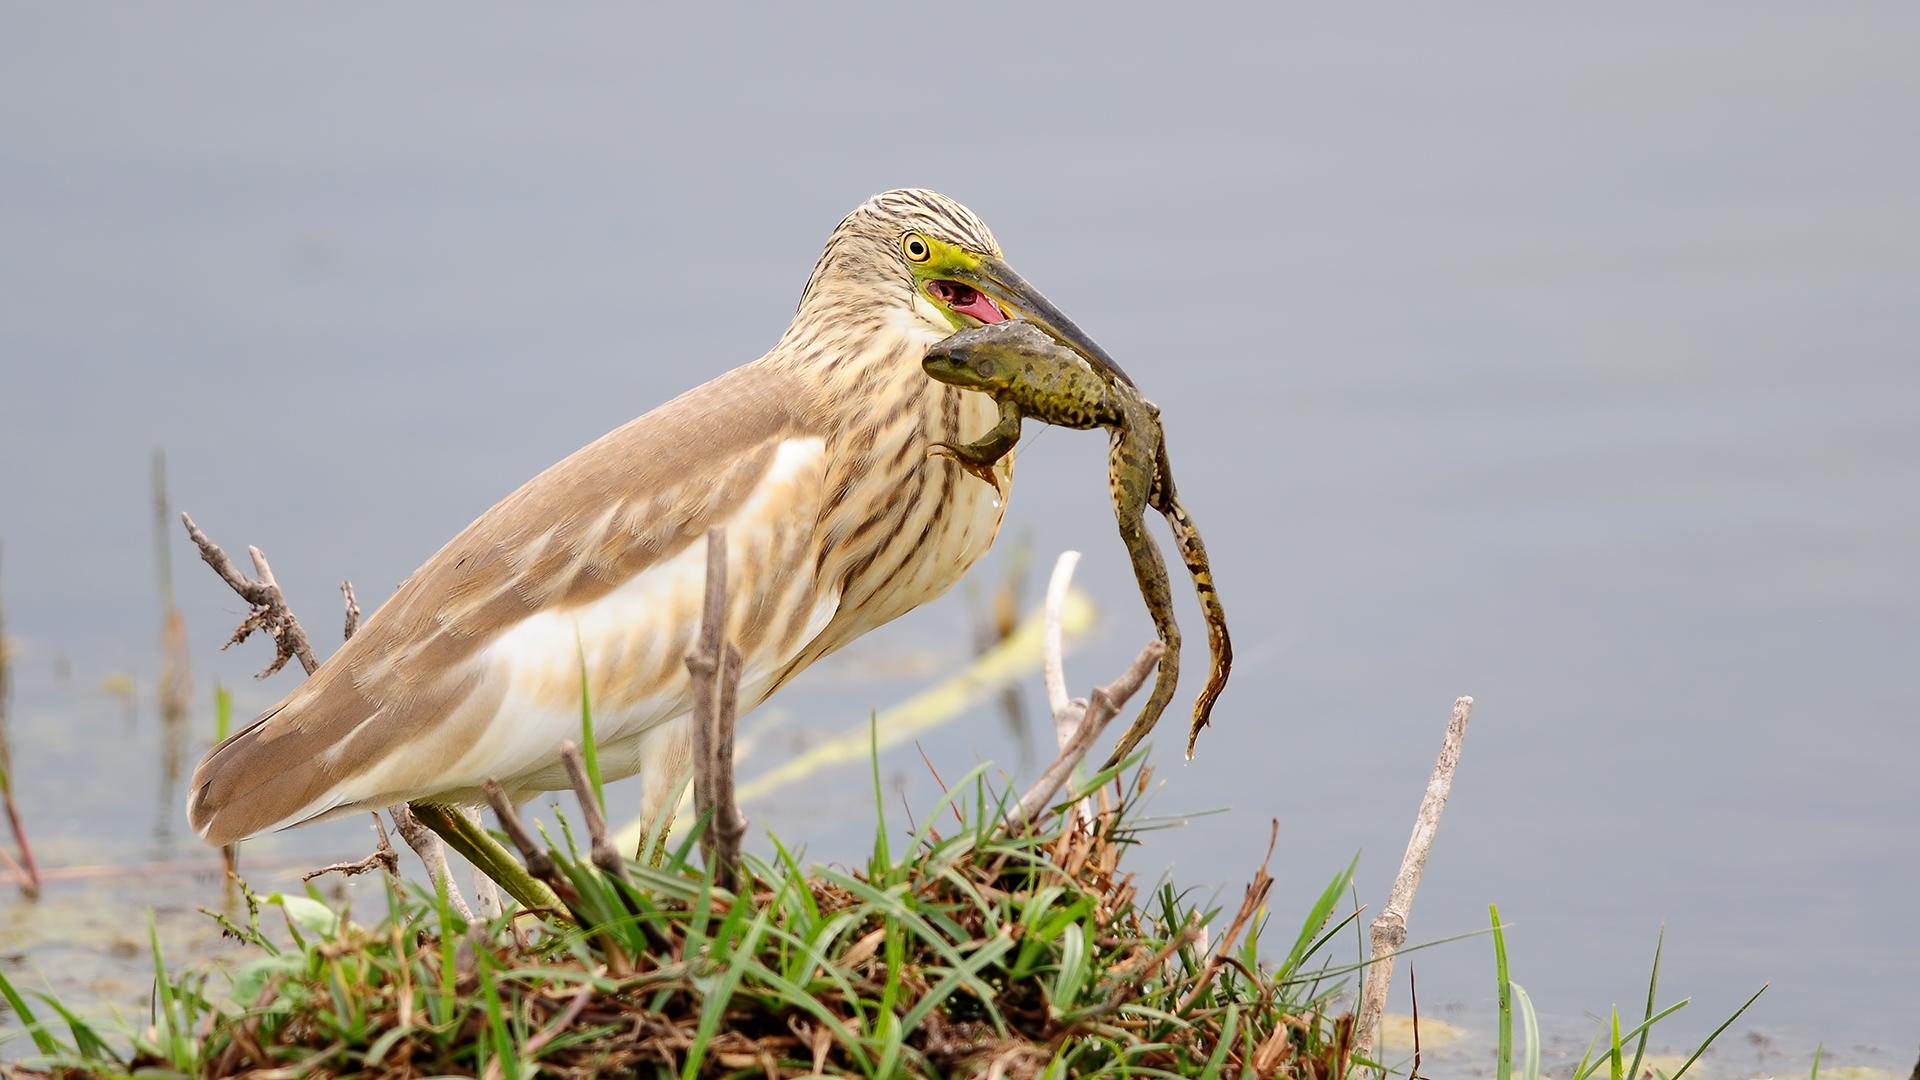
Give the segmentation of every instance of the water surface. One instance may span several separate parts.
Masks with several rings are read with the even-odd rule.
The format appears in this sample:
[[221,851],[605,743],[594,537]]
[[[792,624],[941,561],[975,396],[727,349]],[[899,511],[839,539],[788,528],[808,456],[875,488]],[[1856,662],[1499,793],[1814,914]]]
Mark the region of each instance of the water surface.
[[[1668,925],[1666,984],[1697,1002],[1674,1023],[1677,1045],[1774,980],[1716,1061],[1731,1076],[1796,1068],[1817,1040],[1851,1064],[1905,1070],[1913,1050],[1920,800],[1915,653],[1920,631],[1920,38],[1911,6],[1513,8],[1407,13],[991,7],[668,13],[585,6],[533,16],[462,6],[113,9],[81,4],[0,9],[0,527],[22,801],[48,865],[196,857],[160,763],[152,690],[159,659],[147,454],[166,446],[175,502],[231,548],[260,544],[327,651],[344,577],[370,609],[448,537],[519,483],[601,433],[772,345],[832,224],[871,192],[908,183],[943,189],[983,215],[1016,265],[1113,352],[1163,408],[1185,498],[1207,533],[1242,658],[1195,763],[1162,760],[1160,810],[1234,808],[1148,846],[1138,863],[1236,893],[1279,817],[1277,911],[1296,912],[1359,849],[1362,902],[1383,903],[1454,695],[1477,698],[1461,772],[1411,922],[1416,940],[1481,927],[1491,901],[1514,923],[1515,973],[1565,1036],[1639,993],[1659,925]],[[1150,633],[1105,506],[1100,437],[1052,430],[1023,450],[1005,538],[1087,552],[1081,577],[1107,618],[1071,664],[1077,681],[1105,680]],[[972,630],[958,590],[779,696],[791,742],[845,727],[965,660]],[[190,758],[211,736],[209,679],[235,686],[243,716],[273,703],[297,676],[252,682],[264,645],[218,653],[239,605],[176,541],[173,560],[196,675]],[[865,777],[853,769],[755,810],[824,859],[856,855],[873,814]],[[159,900],[181,927],[219,886],[207,877],[119,892],[75,884],[9,916],[33,945],[61,915]],[[1422,1004],[1483,1033],[1493,981],[1480,941],[1421,954]],[[987,706],[922,742],[942,767],[1023,759],[1000,715]],[[260,860],[362,851],[365,826],[342,822],[260,843]],[[882,763],[908,802],[926,806],[934,786],[910,748]],[[132,709],[100,686],[117,672],[136,677]],[[115,991],[144,1000],[134,956]]]

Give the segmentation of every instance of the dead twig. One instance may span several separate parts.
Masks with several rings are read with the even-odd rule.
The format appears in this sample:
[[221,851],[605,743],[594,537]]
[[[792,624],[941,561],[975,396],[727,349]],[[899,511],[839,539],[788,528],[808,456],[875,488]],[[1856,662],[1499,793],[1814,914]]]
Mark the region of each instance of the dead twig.
[[1100,733],[1144,682],[1166,647],[1156,639],[1147,644],[1124,673],[1107,686],[1095,688],[1089,696],[1086,711],[1069,743],[1039,779],[1007,814],[1001,829],[1011,832],[1035,820],[1051,801],[1072,771],[1087,754]]
[[591,859],[601,870],[631,885],[631,878],[627,867],[610,837],[608,824],[585,767],[583,754],[578,746],[570,740],[562,743],[559,752],[581,807],[590,838]]
[[358,630],[361,620],[361,609],[358,603],[351,580],[342,581],[341,590],[343,594],[345,619],[343,633],[343,640],[350,640]]
[[328,873],[339,872],[346,876],[353,876],[370,871],[378,867],[395,877],[399,876],[399,858],[396,851],[392,848],[388,834],[379,814],[375,812],[371,816],[379,837],[378,850],[358,862],[339,862],[310,872],[302,876],[303,883]]
[[264,678],[281,670],[288,659],[297,659],[306,673],[311,675],[319,665],[304,630],[289,608],[264,554],[256,547],[248,547],[259,580],[247,578],[226,554],[200,530],[187,513],[182,512],[181,519],[204,560],[252,609],[222,650],[244,641],[255,631],[264,631],[275,641],[276,655],[272,663],[255,678]]
[[1407,939],[1406,920],[1448,796],[1474,699],[1466,696],[1456,698],[1442,749],[1430,778],[1403,861],[1387,904],[1370,928],[1372,959],[1367,971],[1352,1051],[1372,1059],[1393,969],[1393,955]]
[[1230,961],[1229,955],[1238,936],[1264,903],[1274,881],[1267,869],[1277,841],[1278,819],[1273,819],[1269,845],[1265,856],[1253,879],[1246,888],[1242,904],[1194,987],[1176,1010],[1179,1015],[1187,1012],[1199,997],[1211,984],[1214,976],[1224,964]]
[[691,675],[691,729],[694,765],[694,809],[696,818],[708,818],[700,841],[706,865],[713,870],[715,885],[733,892],[737,889],[740,844],[747,827],[734,798],[733,753],[737,689],[742,667],[740,651],[725,640],[726,600],[726,529],[717,526],[707,532],[707,561],[702,625],[696,648],[685,660]]

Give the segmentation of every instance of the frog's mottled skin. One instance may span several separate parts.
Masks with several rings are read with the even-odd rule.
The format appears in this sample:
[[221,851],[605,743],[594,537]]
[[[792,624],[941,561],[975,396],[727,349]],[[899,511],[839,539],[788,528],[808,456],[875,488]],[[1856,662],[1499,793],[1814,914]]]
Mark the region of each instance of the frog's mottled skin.
[[1120,761],[1151,730],[1171,698],[1177,681],[1180,643],[1166,570],[1157,546],[1144,524],[1144,510],[1150,506],[1166,517],[1196,589],[1209,630],[1211,665],[1208,682],[1196,701],[1187,752],[1190,759],[1195,741],[1228,677],[1231,664],[1231,642],[1203,543],[1175,491],[1157,407],[1128,385],[1109,381],[1030,323],[1009,321],[963,331],[931,347],[922,365],[938,381],[990,394],[1000,406],[1000,423],[983,438],[969,445],[934,444],[975,475],[998,487],[992,468],[1018,442],[1023,417],[1078,430],[1103,427],[1110,431],[1109,484],[1119,530],[1131,556],[1137,580],[1166,650],[1161,659],[1153,692],[1139,717],[1114,749],[1107,765]]

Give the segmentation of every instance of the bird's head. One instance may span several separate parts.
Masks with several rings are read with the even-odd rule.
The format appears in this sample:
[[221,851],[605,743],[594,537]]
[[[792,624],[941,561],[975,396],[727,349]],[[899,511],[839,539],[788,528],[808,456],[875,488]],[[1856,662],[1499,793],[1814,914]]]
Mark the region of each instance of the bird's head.
[[1114,380],[1132,386],[1132,381],[1096,342],[1006,263],[988,227],[968,209],[948,197],[923,189],[899,189],[874,196],[841,223],[808,284],[808,295],[829,281],[850,279],[877,286],[886,282],[909,289],[908,302],[924,298],[958,331],[1015,318],[1028,321]]

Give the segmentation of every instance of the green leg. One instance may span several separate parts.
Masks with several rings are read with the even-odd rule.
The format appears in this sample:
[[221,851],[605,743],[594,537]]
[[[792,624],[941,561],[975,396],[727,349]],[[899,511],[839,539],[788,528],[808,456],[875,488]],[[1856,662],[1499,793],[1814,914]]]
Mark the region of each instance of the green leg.
[[564,913],[568,910],[557,895],[544,883],[531,876],[517,859],[484,830],[474,824],[457,808],[413,802],[410,807],[418,820],[437,834],[452,848],[504,889],[526,908],[547,908]]
[[1129,425],[1115,429],[1110,454],[1110,486],[1119,530],[1131,556],[1136,579],[1165,650],[1158,665],[1154,687],[1139,716],[1118,743],[1103,768],[1111,767],[1126,757],[1153,728],[1174,694],[1178,679],[1181,636],[1174,618],[1171,592],[1164,562],[1155,541],[1145,527],[1144,512],[1151,494],[1158,443],[1157,432],[1145,425]]
[[1210,563],[1201,537],[1177,495],[1163,441],[1157,449],[1155,479],[1149,502],[1166,518],[1195,589],[1208,630],[1210,651],[1210,668],[1207,682],[1196,700],[1187,751],[1189,761],[1200,730],[1209,725],[1211,711],[1229,677],[1232,660],[1232,647],[1223,608],[1211,576]]
[[999,490],[1000,484],[992,469],[1017,443],[1021,433],[1022,415],[1017,406],[1010,402],[1001,402],[1000,407],[1000,420],[997,426],[985,436],[974,443],[962,445],[939,441],[933,444],[935,452],[951,457],[966,470]]

